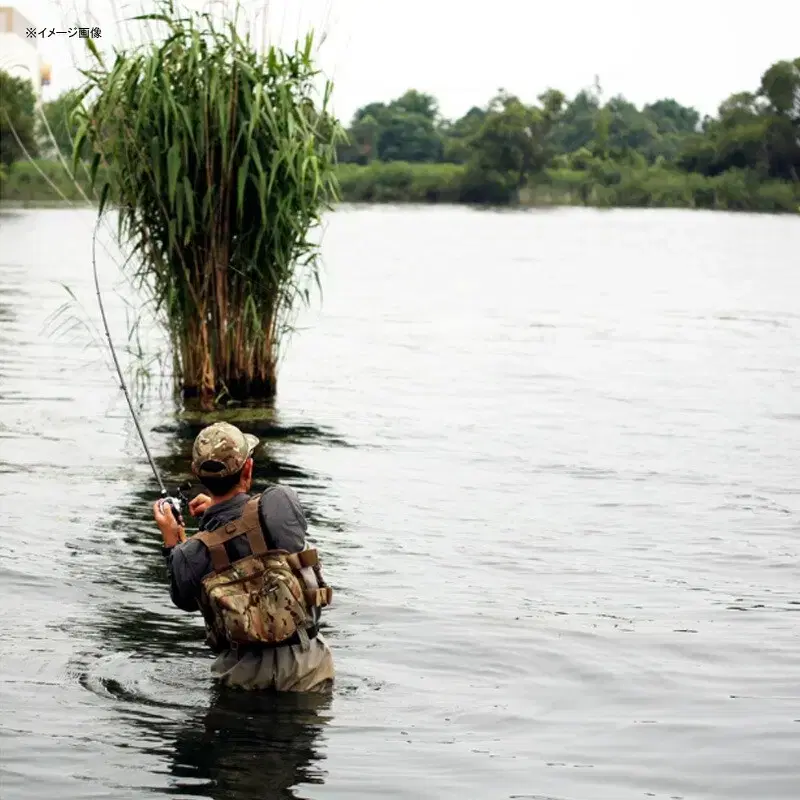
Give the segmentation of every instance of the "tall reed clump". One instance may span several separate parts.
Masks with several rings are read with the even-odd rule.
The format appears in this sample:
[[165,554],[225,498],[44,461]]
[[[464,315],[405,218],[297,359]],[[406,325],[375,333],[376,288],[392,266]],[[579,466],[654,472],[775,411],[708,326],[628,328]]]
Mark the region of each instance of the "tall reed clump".
[[164,2],[158,14],[139,17],[166,25],[166,37],[134,50],[118,52],[110,67],[89,41],[96,62],[84,73],[75,155],[87,140],[94,154],[89,177],[100,198],[100,215],[108,204],[118,208],[120,243],[133,255],[134,277],[154,290],[158,310],[172,344],[175,379],[184,397],[199,397],[204,409],[221,400],[273,399],[279,350],[299,301],[308,302],[311,283],[319,284],[318,244],[311,239],[324,211],[339,197],[334,171],[336,146],[345,133],[328,111],[332,86],[327,80],[319,104],[314,84],[319,73],[312,62],[312,34],[290,52],[273,47],[258,54],[236,30],[235,19],[218,26],[209,14],[178,16],[171,2]]

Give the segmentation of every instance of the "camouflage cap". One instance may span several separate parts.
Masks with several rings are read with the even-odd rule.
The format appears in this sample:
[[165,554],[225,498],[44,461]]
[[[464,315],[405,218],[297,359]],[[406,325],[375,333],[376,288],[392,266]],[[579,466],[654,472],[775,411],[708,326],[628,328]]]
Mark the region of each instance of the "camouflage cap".
[[226,477],[239,472],[259,442],[258,438],[250,434],[246,434],[233,425],[225,422],[218,422],[206,427],[199,433],[194,442],[192,456],[192,470],[197,477]]

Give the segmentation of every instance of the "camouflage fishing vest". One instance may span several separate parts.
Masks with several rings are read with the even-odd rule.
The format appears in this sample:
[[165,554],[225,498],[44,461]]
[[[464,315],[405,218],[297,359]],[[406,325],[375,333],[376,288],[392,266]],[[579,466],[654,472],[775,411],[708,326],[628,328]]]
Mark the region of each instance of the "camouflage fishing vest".
[[[241,517],[214,530],[197,533],[192,537],[198,539],[209,549],[213,570],[202,579],[199,603],[206,623],[207,643],[216,653],[225,648],[273,647],[296,642],[307,643],[308,631],[314,624],[312,609],[331,604],[332,591],[323,580],[316,549],[307,549],[297,553],[268,549],[259,521],[258,507],[260,498],[256,496],[248,501]],[[231,563],[225,548],[225,543],[239,536],[246,536],[252,554]]]

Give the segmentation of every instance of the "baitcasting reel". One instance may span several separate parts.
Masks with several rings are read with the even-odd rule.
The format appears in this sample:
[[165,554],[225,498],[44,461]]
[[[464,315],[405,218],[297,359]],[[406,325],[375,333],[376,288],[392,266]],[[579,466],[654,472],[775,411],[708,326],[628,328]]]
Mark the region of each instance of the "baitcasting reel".
[[188,492],[191,488],[191,483],[187,482],[176,488],[172,496],[168,496],[165,489],[162,493],[162,499],[160,503],[162,510],[165,505],[169,507],[172,514],[180,526],[185,527],[182,511],[183,505],[189,502]]

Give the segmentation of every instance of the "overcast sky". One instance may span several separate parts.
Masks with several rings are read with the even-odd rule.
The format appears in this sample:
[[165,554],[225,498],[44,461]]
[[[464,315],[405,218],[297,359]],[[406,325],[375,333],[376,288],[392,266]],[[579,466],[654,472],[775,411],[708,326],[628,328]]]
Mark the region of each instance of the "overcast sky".
[[[705,113],[714,113],[720,101],[733,92],[756,88],[763,71],[776,60],[800,57],[800,0],[673,0],[653,4],[638,0],[575,0],[561,3],[536,0],[495,0],[471,3],[463,0],[258,0],[244,3],[251,29],[261,35],[267,8],[266,31],[272,40],[285,45],[312,26],[329,36],[318,52],[318,64],[335,81],[334,108],[346,123],[356,108],[370,101],[387,101],[413,87],[437,96],[443,115],[454,118],[475,105],[484,105],[500,86],[531,101],[547,87],[559,88],[570,97],[599,76],[605,95],[622,94],[638,105],[670,96]],[[106,47],[127,45],[137,33],[123,27],[122,20],[154,7],[146,0],[94,0],[59,3],[48,0],[0,0],[19,9],[37,28],[98,25]],[[79,39],[57,36],[37,40],[41,56],[52,65],[52,85],[44,90],[46,100],[81,81],[74,65],[84,59]],[[235,4],[218,2],[211,5],[218,10]],[[189,2],[195,9],[209,4]]]

